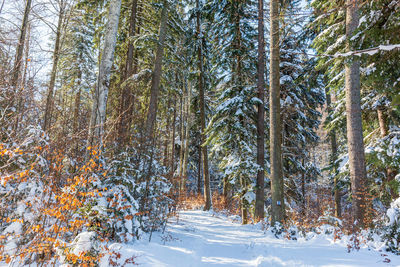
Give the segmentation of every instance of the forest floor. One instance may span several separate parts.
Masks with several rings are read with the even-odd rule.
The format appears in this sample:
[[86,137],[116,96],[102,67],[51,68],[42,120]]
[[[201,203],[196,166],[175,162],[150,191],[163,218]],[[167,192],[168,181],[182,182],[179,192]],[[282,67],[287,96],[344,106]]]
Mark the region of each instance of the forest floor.
[[340,267],[347,266],[400,266],[400,256],[381,252],[372,249],[362,248],[358,251],[348,252],[346,242],[341,241],[335,242],[326,235],[314,235],[308,239],[289,240],[284,238],[278,239],[270,232],[261,231],[260,225],[242,225],[230,217],[202,211],[181,211],[177,217],[171,218],[164,233],[154,233],[150,244],[145,238],[131,246],[124,246],[119,249],[123,256],[136,256],[135,262],[141,266],[168,267],[223,266],[330,266]]

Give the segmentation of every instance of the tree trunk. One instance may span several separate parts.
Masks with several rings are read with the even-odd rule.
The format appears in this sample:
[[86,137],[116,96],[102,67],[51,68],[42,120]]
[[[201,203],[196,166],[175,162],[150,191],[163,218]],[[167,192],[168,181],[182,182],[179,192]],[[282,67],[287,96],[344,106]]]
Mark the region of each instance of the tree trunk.
[[280,70],[279,63],[280,65],[279,50],[279,0],[271,0],[270,4],[271,20],[270,39],[271,37],[270,48],[270,126],[270,146],[271,168],[271,186],[272,204],[271,215],[272,215],[271,222],[274,226],[276,222],[283,223],[284,219],[284,199],[283,182],[282,159],[281,125],[280,104]]
[[17,132],[19,128],[19,124],[22,119],[23,119],[24,111],[24,99],[25,99],[24,95],[24,91],[26,91],[27,83],[27,73],[29,58],[30,39],[31,33],[31,24],[29,23],[27,27],[27,33],[28,35],[25,42],[25,63],[22,82],[21,85],[22,85],[20,89],[15,89],[16,92],[18,92],[16,97],[17,101],[16,115],[16,119],[14,127],[14,132]]
[[387,117],[385,113],[386,111],[385,107],[378,107],[377,111],[379,124],[380,128],[381,137],[383,138],[389,134],[389,131],[387,123]]
[[171,148],[171,152],[170,167],[171,179],[173,179],[175,168],[175,142],[176,124],[176,96],[174,96],[174,105],[173,118],[172,129]]
[[247,200],[244,196],[246,193],[247,184],[245,180],[246,179],[242,177],[240,178],[240,182],[242,189],[240,200],[241,204],[240,205],[241,209],[241,213],[242,223],[244,225],[248,224],[248,208],[249,204]]
[[[387,109],[383,106],[381,106],[377,108],[378,119],[380,127],[381,136],[382,138],[386,137],[389,133],[389,131],[387,119],[387,113],[386,115]],[[397,174],[397,171],[389,167],[386,170],[386,182],[389,183],[389,189],[392,199],[394,199],[398,198],[398,194],[396,190],[394,190],[390,184],[390,182],[394,180]]]
[[51,125],[52,113],[54,99],[54,90],[57,72],[61,42],[61,38],[64,16],[65,8],[64,1],[61,1],[59,5],[60,10],[59,13],[56,35],[55,45],[53,53],[53,63],[52,68],[49,85],[47,95],[45,111],[44,117],[43,130],[46,131],[50,129]]
[[181,195],[183,187],[183,169],[184,153],[184,149],[185,129],[185,114],[184,109],[186,104],[185,103],[185,97],[186,99],[185,92],[181,97],[181,108],[180,112],[181,112],[180,116],[181,120],[180,131],[180,142],[181,140],[179,155],[179,172],[178,176],[179,180],[179,189],[180,195]]
[[198,153],[199,157],[198,166],[198,171],[197,188],[197,195],[200,195],[201,193],[201,186],[202,170],[202,155],[201,142],[198,146]]
[[150,93],[151,93],[149,106],[147,115],[146,128],[146,138],[151,139],[153,138],[154,125],[156,120],[158,99],[159,91],[159,87],[161,79],[162,71],[162,63],[164,52],[164,45],[166,37],[168,16],[168,0],[163,0],[163,6],[161,16],[161,20],[159,33],[159,37],[155,59],[151,85],[151,89]]
[[134,55],[135,49],[132,38],[134,38],[136,34],[137,28],[136,26],[137,22],[137,14],[138,0],[132,0],[131,14],[130,18],[129,33],[129,39],[127,57],[126,62],[125,79],[129,78],[133,73],[134,75]]
[[78,82],[76,86],[77,87],[77,91],[75,97],[74,109],[73,126],[73,133],[75,141],[75,153],[78,154],[79,150],[79,139],[80,139],[78,135],[79,133],[79,116],[81,100],[81,84],[82,72],[83,71],[79,70],[78,78]]
[[103,143],[104,126],[106,119],[106,107],[110,82],[111,70],[113,64],[118,28],[121,5],[121,0],[111,0],[109,8],[108,21],[105,31],[105,37],[101,60],[99,68],[99,74],[95,90],[95,94],[93,103],[91,120],[89,132],[89,144],[97,144],[101,150]]
[[188,168],[189,149],[190,141],[189,143],[190,135],[190,114],[191,94],[191,85],[189,81],[188,88],[188,97],[186,103],[186,125],[185,140],[184,157],[183,168],[182,189],[185,193],[186,191],[186,185],[188,174],[187,176]]
[[[352,207],[354,221],[357,221],[357,226],[364,227],[365,196],[366,190],[366,172],[364,148],[362,122],[360,87],[360,63],[355,55],[345,66],[345,80],[346,100],[347,132],[350,173],[353,202]],[[350,44],[350,40],[358,26],[359,19],[358,0],[347,0],[346,23],[347,51],[351,51],[353,47]]]
[[265,66],[264,57],[265,52],[264,29],[264,9],[264,0],[258,0],[258,57],[257,76],[258,98],[262,102],[258,104],[257,125],[257,163],[260,168],[257,173],[256,191],[255,212],[255,221],[257,222],[264,219],[264,215],[264,91],[265,87],[264,72],[264,64]]
[[[167,116],[166,128],[165,132],[166,131],[164,143],[164,156],[163,165],[166,167],[168,167],[169,151],[169,146],[168,148],[169,142],[167,141],[169,141],[171,133],[170,128],[170,116]],[[169,114],[171,106],[171,100],[168,96],[167,109],[167,113]]]
[[[121,148],[128,143],[128,131],[130,126],[129,119],[131,113],[133,108],[134,102],[134,97],[131,90],[130,86],[127,85],[126,84],[121,93],[120,102],[120,107],[118,127],[117,134],[118,132],[118,143]],[[134,62],[135,60],[134,55],[135,49],[132,38],[136,35],[137,8],[138,4],[138,0],[133,0],[132,3],[130,20],[129,33],[129,40],[127,56],[125,68],[124,80],[128,79],[131,75],[135,74],[134,69]]]
[[[334,166],[334,189],[335,211],[335,217],[340,218],[341,216],[341,194],[338,187],[338,178],[336,174],[337,169],[336,167],[336,163],[338,155],[337,143],[335,130],[331,130],[329,133],[330,142],[331,150],[331,157],[330,161],[332,166]],[[327,88],[326,90],[326,97],[327,109],[328,113],[330,113],[332,109],[331,108],[331,96]]]
[[[208,157],[207,146],[205,145],[206,137],[205,130],[206,130],[205,107],[205,95],[203,83],[203,58],[202,47],[200,44],[198,47],[198,57],[199,79],[199,98],[200,112],[201,134],[201,143],[203,159],[204,194],[205,202],[204,210],[211,210],[211,196],[210,181],[208,163]],[[199,44],[201,43],[201,20],[200,5],[199,0],[196,1],[197,13],[197,33],[196,33]]]
[[11,86],[15,89],[17,88],[20,75],[20,70],[22,62],[23,53],[24,47],[27,28],[29,17],[30,12],[31,10],[32,0],[26,0],[25,10],[24,11],[24,15],[21,28],[19,40],[16,53],[11,82]]
[[[304,221],[306,217],[306,175],[304,171],[302,174],[301,184],[302,200],[302,216],[301,220]],[[304,165],[304,158],[303,160],[303,167]]]

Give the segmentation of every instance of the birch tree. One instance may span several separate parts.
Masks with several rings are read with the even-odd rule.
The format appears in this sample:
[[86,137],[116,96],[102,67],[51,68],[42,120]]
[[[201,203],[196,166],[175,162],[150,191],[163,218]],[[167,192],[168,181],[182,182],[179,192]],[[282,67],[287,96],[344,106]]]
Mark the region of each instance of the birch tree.
[[99,68],[99,73],[96,85],[93,103],[89,133],[89,145],[95,142],[101,147],[102,145],[106,115],[106,110],[111,71],[114,57],[118,27],[121,5],[121,0],[111,0],[110,3],[108,16],[108,20],[105,31],[104,43],[101,60]]

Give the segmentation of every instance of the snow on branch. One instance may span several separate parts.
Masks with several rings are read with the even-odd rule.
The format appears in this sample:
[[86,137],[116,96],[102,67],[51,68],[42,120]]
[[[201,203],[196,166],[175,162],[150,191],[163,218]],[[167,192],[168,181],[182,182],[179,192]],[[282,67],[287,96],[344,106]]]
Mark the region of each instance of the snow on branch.
[[351,56],[353,55],[360,56],[363,54],[373,55],[379,52],[380,51],[388,51],[393,50],[397,48],[400,48],[400,44],[395,44],[393,45],[381,45],[377,47],[361,50],[351,51],[344,53],[340,53],[338,52],[333,55],[323,55],[326,56],[332,57],[334,58]]

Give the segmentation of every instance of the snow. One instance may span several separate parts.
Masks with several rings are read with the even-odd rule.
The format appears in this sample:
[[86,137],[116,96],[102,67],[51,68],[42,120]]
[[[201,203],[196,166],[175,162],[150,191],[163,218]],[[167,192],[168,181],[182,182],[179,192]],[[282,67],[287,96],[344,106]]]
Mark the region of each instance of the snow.
[[373,55],[380,51],[389,51],[400,48],[400,44],[393,44],[391,45],[381,45],[377,47],[368,49],[355,51],[351,51],[344,53],[340,53],[338,52],[333,55],[334,58],[343,57],[347,57],[352,55],[361,56],[362,54]]
[[73,253],[76,255],[80,255],[81,253],[86,252],[91,250],[93,246],[93,242],[92,241],[95,237],[95,232],[82,232],[84,233],[80,233],[75,239],[72,244],[73,249]]
[[[400,257],[393,255],[385,256],[382,252],[362,248],[358,251],[347,252],[347,243],[342,241],[335,242],[326,235],[320,235],[314,234],[308,235],[307,240],[301,237],[297,240],[278,239],[269,231],[262,231],[260,225],[242,225],[237,221],[232,221],[227,217],[220,215],[216,215],[211,212],[197,211],[182,211],[177,218],[171,219],[164,233],[154,233],[150,243],[145,238],[131,245],[113,245],[113,248],[123,255],[122,259],[135,256],[135,262],[144,267],[156,266],[165,267],[230,266],[322,266],[326,267],[331,266],[361,266],[365,267],[372,266],[400,266]],[[107,266],[106,260],[102,260],[101,267]],[[389,258],[391,263],[384,263],[385,258]]]
[[16,222],[12,222],[3,232],[3,235],[10,233],[15,233],[16,235],[20,235],[22,232],[22,224],[20,222],[14,221]]

